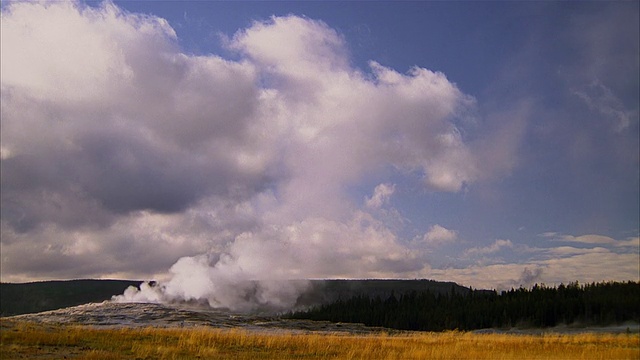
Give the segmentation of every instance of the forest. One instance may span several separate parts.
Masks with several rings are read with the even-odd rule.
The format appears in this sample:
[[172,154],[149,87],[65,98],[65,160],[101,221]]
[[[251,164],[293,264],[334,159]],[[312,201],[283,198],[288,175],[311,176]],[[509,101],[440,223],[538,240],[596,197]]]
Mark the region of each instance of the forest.
[[405,330],[433,331],[454,330],[469,330],[489,328],[532,327],[551,327],[562,324],[596,325],[601,326],[617,324],[629,321],[640,322],[640,282],[606,282],[581,285],[577,282],[553,287],[538,284],[528,289],[522,287],[501,292],[482,290],[472,290],[465,293],[453,291],[446,293],[436,293],[429,291],[415,291],[399,294],[393,293],[386,297],[360,295],[288,314],[289,318],[362,323],[369,326],[377,326]]

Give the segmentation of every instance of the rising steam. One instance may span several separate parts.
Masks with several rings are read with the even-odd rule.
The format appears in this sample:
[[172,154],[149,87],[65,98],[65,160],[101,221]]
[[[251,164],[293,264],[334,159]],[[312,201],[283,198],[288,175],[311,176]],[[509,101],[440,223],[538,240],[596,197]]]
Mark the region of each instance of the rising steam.
[[116,302],[136,302],[165,303],[188,302],[207,305],[213,308],[220,308],[244,312],[267,311],[280,311],[294,308],[299,296],[308,286],[308,281],[304,280],[291,281],[281,280],[256,280],[248,279],[246,274],[241,272],[235,274],[222,272],[217,262],[212,264],[209,256],[201,255],[193,257],[184,257],[171,267],[170,272],[172,276],[169,281],[158,283],[143,282],[138,288],[131,286],[121,295],[114,296],[112,300]]

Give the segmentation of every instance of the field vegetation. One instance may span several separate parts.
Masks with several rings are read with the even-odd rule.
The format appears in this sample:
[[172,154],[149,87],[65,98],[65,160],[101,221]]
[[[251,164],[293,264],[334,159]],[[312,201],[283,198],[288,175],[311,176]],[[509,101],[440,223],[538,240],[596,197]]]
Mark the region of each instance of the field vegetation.
[[435,333],[381,333],[367,336],[343,334],[278,332],[250,332],[238,330],[224,330],[205,327],[184,328],[109,328],[34,324],[5,318],[1,323],[0,359],[30,358],[35,359],[215,359],[457,359],[461,358],[488,359],[640,359],[640,337],[639,333],[607,334],[584,333],[571,335],[546,333],[541,335],[482,334],[454,331]]

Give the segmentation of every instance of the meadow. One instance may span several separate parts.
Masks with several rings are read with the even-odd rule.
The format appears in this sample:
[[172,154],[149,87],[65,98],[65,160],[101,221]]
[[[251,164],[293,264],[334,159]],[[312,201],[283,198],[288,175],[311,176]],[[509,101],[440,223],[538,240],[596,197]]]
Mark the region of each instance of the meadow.
[[560,334],[550,333],[537,335],[483,334],[456,331],[438,332],[426,332],[380,333],[372,335],[354,335],[333,333],[251,332],[235,329],[227,330],[204,327],[182,328],[103,328],[83,326],[50,325],[3,319],[1,326],[0,359],[168,359],[636,359],[640,358],[640,333],[609,334],[605,333]]

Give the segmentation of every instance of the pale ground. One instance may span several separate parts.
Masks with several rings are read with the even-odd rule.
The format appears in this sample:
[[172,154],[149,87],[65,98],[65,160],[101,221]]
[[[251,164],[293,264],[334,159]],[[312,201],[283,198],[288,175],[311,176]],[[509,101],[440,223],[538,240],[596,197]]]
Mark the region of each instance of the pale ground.
[[[322,321],[297,320],[283,319],[277,316],[265,314],[252,315],[228,312],[198,306],[103,302],[83,305],[39,313],[14,316],[5,319],[24,320],[48,324],[72,324],[105,327],[144,327],[148,326],[161,327],[181,327],[204,326],[226,329],[237,328],[245,330],[261,332],[292,332],[296,333],[317,332],[363,334],[385,332],[395,333],[400,331],[376,327],[367,327],[361,324],[337,323]],[[472,331],[478,333],[538,334],[549,333],[569,334],[590,332],[601,333],[640,333],[640,323],[626,323],[619,325],[603,327],[583,326],[579,324],[563,325],[544,329],[536,328],[484,329]]]

